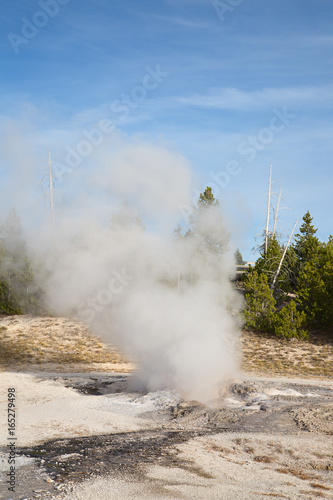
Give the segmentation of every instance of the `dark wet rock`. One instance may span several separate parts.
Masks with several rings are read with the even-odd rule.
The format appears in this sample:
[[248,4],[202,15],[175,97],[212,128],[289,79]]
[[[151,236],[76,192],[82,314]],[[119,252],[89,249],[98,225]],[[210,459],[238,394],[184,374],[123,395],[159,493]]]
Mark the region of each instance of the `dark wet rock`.
[[158,459],[159,465],[183,467],[185,463],[178,459],[175,445],[185,442],[192,438],[210,433],[209,431],[144,431],[59,440],[53,440],[41,446],[22,448],[19,453],[36,459],[36,463],[40,465],[42,456],[44,457],[43,468],[55,482],[80,481],[84,479],[107,474],[123,473],[140,475],[146,465],[154,464]]
[[205,409],[206,407],[205,405],[197,401],[181,401],[180,403],[175,406],[171,408],[171,414],[172,418],[176,419],[177,418],[186,416],[196,411]]
[[230,393],[239,397],[243,399],[246,399],[252,397],[259,392],[260,392],[260,387],[259,389],[258,385],[253,382],[244,382],[242,383],[238,383],[232,384],[229,388]]
[[69,375],[67,376],[55,376],[50,378],[56,381],[62,383],[65,387],[74,389],[81,393],[88,395],[102,395],[120,393],[127,390],[128,382],[128,377],[123,375],[109,377],[99,375],[98,377],[90,376],[87,380],[87,377]]

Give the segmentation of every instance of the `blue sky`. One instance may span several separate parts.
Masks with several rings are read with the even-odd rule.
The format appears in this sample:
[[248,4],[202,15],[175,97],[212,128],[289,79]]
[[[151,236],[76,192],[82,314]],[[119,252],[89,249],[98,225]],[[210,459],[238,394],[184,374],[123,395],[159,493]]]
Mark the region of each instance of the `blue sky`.
[[[329,0],[228,0],[216,2],[205,0],[74,0],[25,1],[2,2],[1,36],[0,125],[4,153],[0,165],[3,187],[10,170],[21,173],[26,162],[35,165],[37,178],[47,160],[47,150],[51,147],[55,160],[64,165],[67,145],[76,146],[84,130],[92,131],[104,120],[110,120],[125,137],[135,137],[183,155],[192,165],[194,176],[193,198],[208,185],[212,186],[230,220],[234,240],[246,259],[253,259],[254,238],[265,221],[265,207],[270,161],[273,165],[274,191],[279,191],[282,178],[284,183],[284,206],[290,208],[280,213],[288,233],[296,220],[310,210],[320,238],[324,240],[332,233],[331,215],[333,210],[332,184],[333,30],[333,3]],[[82,169],[94,168],[92,162],[84,157]],[[64,181],[59,189],[67,191]]]

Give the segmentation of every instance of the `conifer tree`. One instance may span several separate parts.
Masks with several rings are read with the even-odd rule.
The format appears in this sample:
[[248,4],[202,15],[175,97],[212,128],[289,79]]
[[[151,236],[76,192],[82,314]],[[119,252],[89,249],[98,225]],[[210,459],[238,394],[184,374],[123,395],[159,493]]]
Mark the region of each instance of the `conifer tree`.
[[[258,273],[264,273],[267,277],[269,286],[271,286],[275,275],[278,269],[284,250],[284,246],[280,245],[275,235],[269,238],[266,252],[262,251],[260,257],[256,260],[255,269]],[[292,289],[291,283],[294,281],[293,271],[296,257],[293,249],[289,247],[286,252],[278,277],[276,285],[274,288],[274,295],[277,300]]]
[[268,241],[267,250],[262,252],[260,256],[257,260],[255,266],[255,270],[259,273],[264,273],[267,277],[269,285],[272,280],[280,261],[282,253],[282,249],[276,237],[277,236],[271,236]]
[[199,194],[198,207],[193,209],[193,213],[190,218],[191,229],[187,232],[186,236],[196,238],[198,251],[205,252],[209,252],[221,255],[227,250],[230,237],[229,233],[226,229],[222,215],[219,209],[219,201],[215,198],[211,187],[207,186],[204,192]]
[[243,265],[244,263],[244,261],[241,253],[238,247],[234,253],[234,257],[236,265]]
[[41,292],[35,285],[33,265],[28,255],[22,232],[21,221],[15,209],[12,209],[9,214],[0,230],[1,241],[0,248],[0,309],[4,312],[10,314],[19,314],[29,312],[36,312],[42,309],[40,302],[41,296]]
[[252,270],[247,275],[245,282],[246,293],[245,296],[245,307],[243,313],[246,327],[255,329],[261,331],[268,332],[272,331],[275,309],[275,300],[269,286],[266,274],[257,272],[256,270]]
[[293,247],[296,257],[294,268],[294,272],[296,280],[298,279],[300,273],[303,269],[307,262],[312,260],[318,252],[321,246],[321,245],[318,239],[315,235],[317,230],[312,223],[313,218],[311,216],[308,210],[303,217],[303,223],[300,227],[300,233],[295,235],[295,242]]
[[305,326],[307,321],[306,316],[304,312],[297,311],[295,301],[291,300],[289,303],[278,312],[275,315],[273,323],[274,332],[277,336],[287,338],[293,338],[306,339],[308,336]]
[[330,238],[328,243],[320,245],[311,258],[309,256],[299,275],[298,284],[298,297],[301,309],[305,312],[307,318],[307,322],[311,325],[319,327],[329,326],[333,326],[333,245]]
[[215,206],[219,206],[219,201],[215,198],[211,187],[207,186],[204,192],[205,193],[200,193],[199,199],[198,202],[199,207]]

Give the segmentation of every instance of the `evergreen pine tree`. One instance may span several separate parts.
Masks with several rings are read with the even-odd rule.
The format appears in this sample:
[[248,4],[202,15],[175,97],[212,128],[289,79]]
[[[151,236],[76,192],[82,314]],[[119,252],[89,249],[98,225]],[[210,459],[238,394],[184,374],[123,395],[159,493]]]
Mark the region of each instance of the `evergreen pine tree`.
[[12,209],[0,230],[1,239],[0,252],[0,309],[9,314],[19,314],[29,312],[36,312],[41,310],[40,299],[40,292],[35,285],[33,265],[28,256],[22,233],[21,221],[15,209]]
[[282,249],[276,237],[277,236],[271,236],[268,241],[267,252],[262,251],[260,256],[257,260],[255,265],[255,269],[259,274],[264,273],[267,277],[268,283],[271,283],[278,267],[282,254]]
[[298,284],[298,295],[300,306],[305,313],[309,324],[320,327],[333,325],[333,245],[331,239],[327,243],[320,246],[313,255],[311,259],[309,257],[299,275]]
[[295,302],[292,300],[278,312],[276,313],[274,318],[273,325],[274,332],[277,336],[287,338],[295,338],[304,339],[308,337],[308,333],[305,329],[306,321],[306,316],[304,312],[297,311]]
[[186,236],[196,238],[198,251],[206,253],[208,252],[222,255],[227,250],[230,237],[230,235],[225,227],[222,215],[219,209],[219,201],[214,196],[210,187],[206,187],[205,191],[199,195],[198,207],[194,209],[193,213],[190,218],[191,229],[187,232]]
[[295,235],[295,242],[293,246],[294,251],[296,256],[294,267],[295,280],[297,284],[297,282],[299,275],[308,261],[312,260],[319,250],[321,245],[318,239],[315,235],[317,230],[312,223],[313,218],[311,216],[308,210],[303,217],[303,223],[300,228],[300,233]]
[[244,263],[244,261],[241,253],[238,247],[234,253],[234,257],[236,265],[243,265]]
[[199,199],[198,202],[199,207],[215,206],[219,206],[219,201],[215,198],[211,187],[207,186],[204,192],[205,193],[200,193]]
[[252,270],[247,275],[245,282],[245,287],[246,291],[245,298],[245,307],[243,313],[246,327],[265,332],[271,332],[273,323],[275,310],[275,300],[269,286],[266,274],[257,272],[256,270]]

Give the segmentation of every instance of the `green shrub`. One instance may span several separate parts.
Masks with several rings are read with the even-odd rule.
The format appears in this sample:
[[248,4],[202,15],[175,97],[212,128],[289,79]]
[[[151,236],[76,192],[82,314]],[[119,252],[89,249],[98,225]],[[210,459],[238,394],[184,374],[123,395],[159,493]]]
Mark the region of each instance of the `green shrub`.
[[277,336],[286,338],[290,339],[291,338],[305,339],[308,338],[308,332],[303,328],[306,323],[306,316],[304,312],[297,311],[295,302],[292,300],[278,312],[274,315],[273,326],[274,332]]
[[272,291],[269,286],[267,277],[264,273],[258,274],[257,270],[251,270],[248,274],[245,281],[246,290],[245,299],[245,307],[243,313],[244,320],[246,328],[252,328],[265,333],[272,333],[280,337],[304,339],[308,337],[308,334],[304,327],[307,322],[305,313],[297,311],[296,304],[293,300],[276,313],[276,304]]

